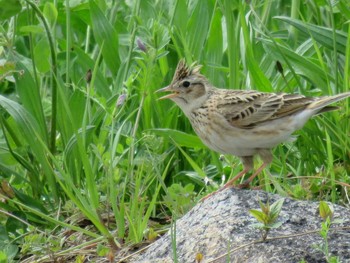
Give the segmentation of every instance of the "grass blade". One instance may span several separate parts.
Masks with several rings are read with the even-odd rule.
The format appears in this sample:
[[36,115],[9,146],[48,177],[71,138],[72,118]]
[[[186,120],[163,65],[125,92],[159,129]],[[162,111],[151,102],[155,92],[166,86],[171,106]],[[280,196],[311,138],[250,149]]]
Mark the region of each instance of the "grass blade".
[[104,61],[112,73],[112,74],[116,75],[120,66],[119,47],[118,43],[119,43],[118,35],[113,27],[97,4],[92,0],[90,0],[89,3],[90,7],[90,11],[93,33],[99,46],[102,50],[102,54],[104,59]]
[[[295,27],[307,37],[310,37],[310,35],[318,42],[330,50],[334,50],[334,43],[333,45],[334,40],[333,29],[315,25],[297,20],[292,18],[281,16],[276,16],[274,18],[285,22]],[[347,36],[344,32],[337,30],[335,32],[335,37],[336,49],[339,53],[344,54],[346,50]]]

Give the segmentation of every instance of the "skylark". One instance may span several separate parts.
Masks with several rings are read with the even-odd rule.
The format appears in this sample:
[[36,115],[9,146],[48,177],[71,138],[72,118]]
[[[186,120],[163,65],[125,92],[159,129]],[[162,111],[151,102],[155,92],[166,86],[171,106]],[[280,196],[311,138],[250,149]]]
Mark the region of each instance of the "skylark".
[[250,90],[235,90],[219,89],[215,87],[199,72],[201,66],[186,66],[185,60],[181,60],[178,64],[172,81],[170,85],[159,90],[156,92],[172,92],[159,99],[170,99],[175,102],[189,119],[196,133],[209,148],[220,153],[238,156],[242,161],[244,169],[233,178],[227,182],[221,190],[230,186],[237,180],[253,168],[253,156],[260,156],[263,163],[242,185],[247,185],[273,160],[271,149],[282,142],[287,141],[293,132],[303,127],[307,120],[313,116],[322,113],[338,109],[338,107],[328,105],[350,96],[350,92],[340,94],[332,96],[316,97],[306,97],[298,94],[276,93],[269,93]]

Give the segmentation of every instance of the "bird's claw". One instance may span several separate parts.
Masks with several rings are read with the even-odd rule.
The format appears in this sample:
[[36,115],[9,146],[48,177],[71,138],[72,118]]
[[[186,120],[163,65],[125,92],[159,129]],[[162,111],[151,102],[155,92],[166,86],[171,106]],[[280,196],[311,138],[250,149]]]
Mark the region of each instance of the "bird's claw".
[[244,182],[235,186],[235,187],[239,189],[243,189],[250,188],[250,180],[245,180]]

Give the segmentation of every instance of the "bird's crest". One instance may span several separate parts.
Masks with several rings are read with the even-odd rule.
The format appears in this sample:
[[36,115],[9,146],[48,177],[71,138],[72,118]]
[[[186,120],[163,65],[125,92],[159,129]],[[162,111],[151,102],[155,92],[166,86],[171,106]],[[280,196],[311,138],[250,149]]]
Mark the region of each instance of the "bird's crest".
[[199,75],[199,72],[202,66],[200,65],[196,65],[196,62],[193,63],[189,66],[187,66],[185,60],[183,59],[181,59],[178,64],[177,66],[173,80],[174,81],[172,82],[181,80],[191,75],[195,74]]

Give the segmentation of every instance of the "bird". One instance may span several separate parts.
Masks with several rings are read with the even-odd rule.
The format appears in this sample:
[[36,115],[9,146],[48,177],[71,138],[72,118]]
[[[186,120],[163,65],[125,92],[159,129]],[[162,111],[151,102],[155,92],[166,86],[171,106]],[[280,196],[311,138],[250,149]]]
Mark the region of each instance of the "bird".
[[[231,179],[217,192],[232,186],[237,180],[254,169],[254,157],[259,156],[263,163],[252,174],[249,178],[237,187],[242,188],[248,186],[256,176],[262,172],[273,160],[272,149],[279,144],[290,140],[293,132],[302,128],[311,117],[322,113],[339,109],[339,107],[330,105],[350,96],[350,91],[333,96],[309,97],[298,94],[261,92],[253,90],[220,89],[211,84],[207,78],[199,72],[202,66],[195,63],[188,66],[183,58],[178,63],[172,81],[169,85],[155,92],[170,92],[158,100],[170,99],[181,109],[190,122],[192,127],[197,135],[208,148],[222,154],[229,154],[239,157],[244,169]],[[205,199],[212,195],[211,193]]]

